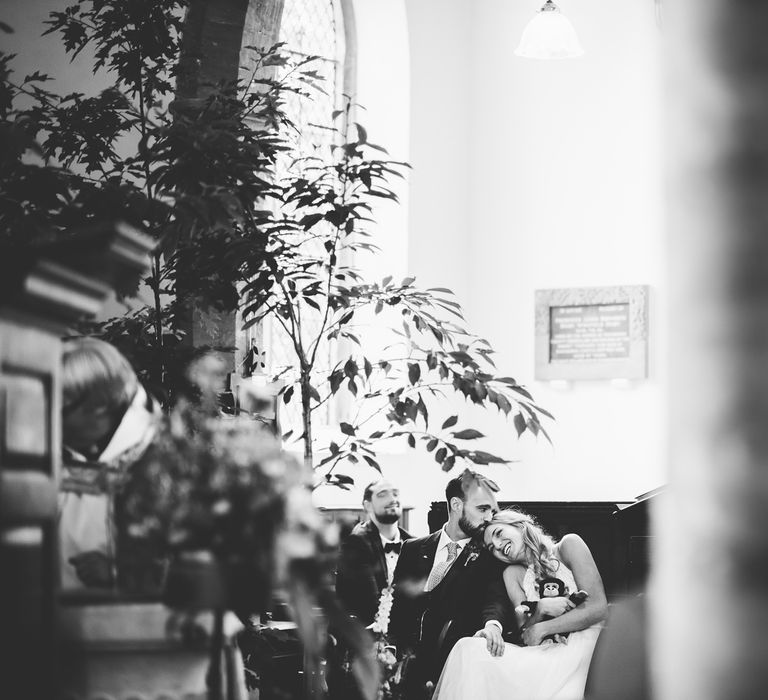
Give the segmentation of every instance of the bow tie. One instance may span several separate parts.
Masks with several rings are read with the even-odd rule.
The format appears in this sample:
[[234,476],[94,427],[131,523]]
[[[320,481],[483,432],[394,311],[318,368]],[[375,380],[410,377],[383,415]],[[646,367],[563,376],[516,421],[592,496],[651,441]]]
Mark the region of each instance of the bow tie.
[[401,550],[402,542],[387,542],[384,546],[384,550],[385,554],[392,552],[399,553]]

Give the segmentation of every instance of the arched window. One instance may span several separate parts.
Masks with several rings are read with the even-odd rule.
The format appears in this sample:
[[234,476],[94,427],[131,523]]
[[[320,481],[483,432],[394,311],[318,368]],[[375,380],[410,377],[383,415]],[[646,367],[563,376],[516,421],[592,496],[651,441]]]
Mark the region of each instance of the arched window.
[[[288,116],[297,128],[298,147],[300,152],[308,153],[315,149],[327,153],[338,137],[331,128],[334,111],[343,108],[345,100],[354,94],[354,35],[351,0],[284,0],[277,30],[271,35],[286,46],[283,50],[297,59],[313,56],[318,57],[312,67],[324,78],[324,93],[319,92],[310,99],[293,96],[288,103]],[[295,367],[297,360],[289,337],[273,319],[266,318],[250,335],[252,342],[261,350],[265,373],[270,376],[278,375],[287,367]],[[322,409],[315,412],[313,421],[318,427],[337,422],[339,408],[332,402],[327,402]],[[300,434],[299,402],[295,401],[282,409],[284,413],[283,425],[294,428],[294,434]],[[327,345],[318,352],[318,370],[329,369],[336,361]],[[302,321],[308,336],[317,335],[322,320],[319,314],[315,317],[303,316]]]
[[308,145],[326,143],[333,136],[321,126],[331,126],[331,113],[342,106],[343,94],[351,94],[353,86],[344,83],[350,78],[345,72],[347,61],[347,38],[345,30],[345,14],[341,0],[285,0],[279,33],[279,41],[285,43],[287,52],[299,58],[310,56],[320,57],[312,67],[323,76],[327,94],[318,93],[312,100],[295,99],[289,108],[289,115],[300,130],[300,137]]

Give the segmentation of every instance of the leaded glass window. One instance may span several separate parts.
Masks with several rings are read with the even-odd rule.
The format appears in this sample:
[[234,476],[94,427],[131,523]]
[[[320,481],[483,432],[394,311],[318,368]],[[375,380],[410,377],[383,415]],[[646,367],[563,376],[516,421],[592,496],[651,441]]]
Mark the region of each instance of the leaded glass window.
[[[312,68],[323,76],[324,93],[319,92],[310,99],[292,96],[288,104],[288,115],[297,128],[298,149],[303,153],[328,154],[337,137],[332,129],[332,113],[343,106],[344,94],[350,87],[344,85],[344,64],[346,52],[342,7],[339,0],[285,0],[278,39],[285,44],[284,50],[299,60],[309,56],[318,56]],[[262,348],[266,374],[273,376],[281,374],[290,381],[295,378],[296,355],[293,350],[291,339],[274,319],[267,319],[258,333],[261,337],[257,343]],[[301,433],[300,402],[296,399],[283,409],[283,426],[293,428],[295,436]],[[323,317],[309,309],[302,309],[303,337],[317,337]],[[334,403],[328,402],[313,414],[313,424],[320,426],[329,424],[336,416]],[[326,374],[335,362],[328,345],[324,342],[318,352],[317,369]],[[284,161],[280,168],[298,168],[297,164]],[[310,244],[305,250],[310,254],[322,255],[322,250],[313,251]]]

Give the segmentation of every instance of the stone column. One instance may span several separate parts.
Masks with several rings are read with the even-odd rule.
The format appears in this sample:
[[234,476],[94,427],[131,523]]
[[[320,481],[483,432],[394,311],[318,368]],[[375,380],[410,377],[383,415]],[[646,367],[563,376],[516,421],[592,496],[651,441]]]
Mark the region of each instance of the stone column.
[[[174,108],[181,110],[195,110],[205,101],[207,84],[239,79],[239,68],[247,57],[242,50],[242,45],[270,46],[276,42],[284,0],[191,0],[185,21],[180,71]],[[194,347],[209,347],[222,350],[226,348],[235,350],[219,353],[226,363],[229,372],[236,372],[242,360],[245,343],[238,331],[237,313],[204,309],[193,303],[186,311],[187,341]]]
[[664,29],[668,54],[668,152],[670,316],[669,493],[658,511],[655,529],[659,542],[652,584],[651,644],[654,696],[663,700],[736,700],[765,697],[768,687],[768,38],[768,3],[725,0],[673,0],[665,4]]

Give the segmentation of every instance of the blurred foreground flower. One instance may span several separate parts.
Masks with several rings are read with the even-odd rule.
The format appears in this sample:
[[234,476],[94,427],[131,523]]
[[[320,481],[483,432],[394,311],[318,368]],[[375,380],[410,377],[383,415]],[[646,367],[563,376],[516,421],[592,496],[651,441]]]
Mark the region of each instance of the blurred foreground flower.
[[141,568],[168,562],[163,597],[172,608],[233,610],[243,619],[265,611],[275,587],[285,591],[304,647],[305,675],[320,693],[324,685],[322,657],[330,624],[348,648],[356,650],[356,676],[366,698],[375,699],[379,676],[365,632],[345,615],[336,599],[332,584],[338,540],[337,527],[323,518],[311,502],[312,470],[283,452],[279,442],[263,423],[244,416],[221,417],[203,386],[201,397],[196,403],[183,400],[172,410],[145,456],[131,469],[116,502],[119,541],[118,554],[123,581],[142,580]]

